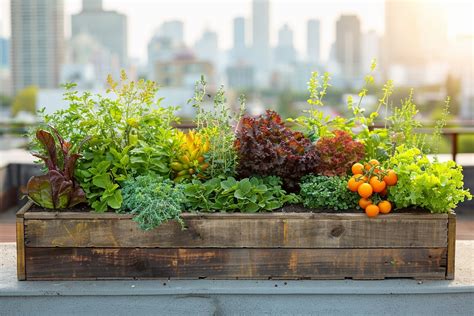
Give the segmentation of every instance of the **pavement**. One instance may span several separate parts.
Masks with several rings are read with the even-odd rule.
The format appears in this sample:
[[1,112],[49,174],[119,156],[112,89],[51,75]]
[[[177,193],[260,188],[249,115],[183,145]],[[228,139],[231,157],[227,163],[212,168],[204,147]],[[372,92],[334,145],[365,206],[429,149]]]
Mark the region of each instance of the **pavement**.
[[67,281],[57,282],[35,281],[16,281],[16,254],[15,243],[0,243],[0,315],[129,315],[133,313],[137,315],[317,315],[446,315],[471,315],[474,310],[474,241],[458,241],[456,249],[456,266],[455,279],[450,281],[421,281],[406,279],[394,279],[379,281],[305,281],[197,280],[93,281]]

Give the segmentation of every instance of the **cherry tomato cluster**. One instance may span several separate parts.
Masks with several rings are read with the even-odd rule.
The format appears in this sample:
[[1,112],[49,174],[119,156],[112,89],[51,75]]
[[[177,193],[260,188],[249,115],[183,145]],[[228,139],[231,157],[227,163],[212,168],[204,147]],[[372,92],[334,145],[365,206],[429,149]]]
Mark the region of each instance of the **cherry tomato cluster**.
[[[386,214],[390,212],[392,208],[392,204],[388,201],[381,198],[387,196],[387,187],[396,185],[398,179],[396,173],[392,170],[384,170],[378,161],[373,159],[364,164],[358,163],[354,164],[351,168],[353,175],[348,181],[348,189],[359,194],[361,198],[359,201],[359,205],[369,217],[376,217],[379,213]],[[378,194],[380,198],[376,199],[381,201],[373,204],[373,194]]]

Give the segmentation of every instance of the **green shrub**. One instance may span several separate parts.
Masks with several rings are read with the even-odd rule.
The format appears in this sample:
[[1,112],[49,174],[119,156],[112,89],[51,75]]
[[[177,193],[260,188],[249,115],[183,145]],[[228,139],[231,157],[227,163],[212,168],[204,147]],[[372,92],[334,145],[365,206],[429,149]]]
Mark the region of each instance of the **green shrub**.
[[347,177],[327,176],[315,176],[311,175],[303,178],[300,185],[301,187],[300,195],[302,199],[304,206],[307,207],[321,209],[330,209],[338,211],[343,210],[354,209],[357,205],[360,197],[355,193],[348,190],[347,187]]
[[257,178],[255,177],[243,179],[239,181],[232,177],[224,178],[214,178],[204,182],[197,180],[185,185],[186,187],[184,191],[187,198],[187,204],[189,209],[209,212],[218,211],[234,211],[247,212],[270,211],[281,207],[286,203],[296,203],[300,201],[299,197],[294,194],[289,194],[281,188],[282,183],[280,178],[274,177]]
[[171,180],[150,174],[145,176],[140,176],[125,181],[122,192],[124,199],[121,209],[122,212],[130,213],[134,215],[134,219],[139,225],[142,230],[150,230],[169,220],[175,220],[184,225],[180,215],[184,205],[185,198],[182,185],[175,185]]
[[177,145],[176,130],[170,125],[178,119],[174,116],[175,107],[165,108],[160,105],[161,99],[156,99],[157,86],[154,82],[148,81],[128,82],[126,75],[122,73],[121,82],[116,82],[109,76],[108,81],[109,87],[108,94],[94,96],[89,93],[80,94],[73,90],[74,85],[66,85],[65,99],[69,104],[68,108],[58,111],[51,115],[43,114],[43,119],[45,123],[54,125],[65,138],[76,144],[87,137],[91,139],[83,146],[83,157],[78,163],[75,175],[86,194],[88,201],[93,209],[99,212],[104,212],[109,208],[120,209],[122,202],[121,184],[127,179],[134,176],[147,174],[151,172],[165,177],[169,176],[170,171],[169,167],[171,159],[175,154]]
[[396,171],[398,178],[397,185],[389,188],[389,199],[395,203],[398,208],[414,206],[422,207],[427,209],[434,213],[446,213],[453,209],[461,202],[472,197],[468,190],[463,189],[463,180],[462,167],[453,161],[441,162],[436,161],[432,162],[417,148],[407,149],[403,146],[397,147],[397,152],[390,160],[390,166]]

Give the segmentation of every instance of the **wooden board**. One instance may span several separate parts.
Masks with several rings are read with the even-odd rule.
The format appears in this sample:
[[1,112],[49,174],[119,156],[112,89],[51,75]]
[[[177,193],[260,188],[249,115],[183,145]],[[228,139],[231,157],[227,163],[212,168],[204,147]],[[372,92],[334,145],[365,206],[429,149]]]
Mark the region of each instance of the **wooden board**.
[[25,213],[25,243],[27,247],[124,247],[177,248],[232,248],[236,247],[259,248],[374,248],[441,248],[447,246],[448,216],[434,220],[423,215],[417,216],[413,215],[404,217],[387,215],[372,219],[368,219],[365,214],[352,214],[332,216],[302,217],[297,214],[286,214],[284,218],[281,213],[271,214],[276,216],[269,216],[252,218],[248,216],[241,218],[232,216],[228,217],[217,214],[204,218],[192,216],[185,219],[187,229],[183,230],[177,222],[166,223],[154,230],[146,232],[141,230],[136,223],[129,219],[118,220],[102,219],[29,219]]
[[456,237],[456,219],[455,214],[451,213],[449,214],[448,225],[448,235],[447,256],[447,260],[446,279],[450,280],[454,279],[455,269],[455,259]]
[[40,279],[54,280],[73,279],[169,278],[194,279],[200,278],[221,279],[246,278],[257,279],[342,279],[346,278],[365,279],[401,278],[411,277],[435,279],[444,279],[446,271],[446,248],[418,249],[242,249],[172,249],[118,248],[113,249],[95,248],[26,248],[26,263],[28,267],[27,276],[29,280]]

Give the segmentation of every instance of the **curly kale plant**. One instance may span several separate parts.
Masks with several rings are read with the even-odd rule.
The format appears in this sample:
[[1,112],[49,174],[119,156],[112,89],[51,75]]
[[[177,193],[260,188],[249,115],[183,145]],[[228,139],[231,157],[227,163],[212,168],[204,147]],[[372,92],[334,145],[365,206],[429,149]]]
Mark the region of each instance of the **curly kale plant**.
[[397,174],[398,178],[397,185],[389,188],[389,197],[395,203],[398,208],[417,206],[428,209],[433,213],[446,213],[453,209],[461,202],[472,197],[468,190],[463,189],[463,180],[462,167],[453,161],[442,162],[436,161],[432,162],[417,148],[407,149],[403,146],[399,146],[395,155],[390,159],[389,164]]
[[286,127],[277,113],[273,111],[269,110],[265,114],[255,118],[246,116],[241,121],[240,127],[237,134],[236,146],[239,158],[238,171],[238,175],[242,178],[258,175],[259,176],[279,176],[283,181],[284,187],[289,191],[297,191],[300,178],[305,175],[315,172],[319,162],[319,158],[315,147],[309,139],[304,137],[302,133],[293,131]]
[[243,179],[239,181],[232,177],[225,178],[214,178],[204,182],[196,180],[186,185],[185,191],[188,207],[193,210],[200,210],[209,212],[218,211],[234,211],[247,212],[270,211],[281,207],[286,203],[297,203],[300,201],[298,196],[294,194],[288,194],[281,186],[281,180],[276,177],[257,178],[255,177]]
[[[36,131],[36,137],[38,141],[43,147],[45,154],[35,153],[33,155],[43,160],[48,170],[45,175],[31,177],[27,184],[27,197],[37,204],[45,208],[56,209],[61,209],[75,206],[80,203],[86,202],[85,193],[80,186],[74,177],[74,171],[77,160],[82,156],[72,151],[72,144],[64,140],[54,128],[50,127],[56,138],[50,132],[40,129]],[[82,142],[77,150],[79,150],[83,142]]]
[[347,177],[327,176],[307,176],[302,179],[300,195],[303,201],[304,206],[311,208],[324,209],[330,209],[338,211],[356,208],[360,197],[356,193],[352,192],[347,189]]
[[339,130],[334,131],[334,136],[328,136],[320,138],[316,144],[317,151],[320,157],[320,164],[318,168],[318,174],[329,176],[345,176],[353,164],[360,161],[364,158],[365,153],[363,144],[357,141],[353,140],[351,135],[347,132]]
[[175,185],[171,180],[162,178],[158,176],[149,174],[151,175],[141,176],[125,181],[122,191],[124,199],[122,206],[121,211],[130,213],[134,215],[134,219],[139,225],[142,230],[151,230],[163,223],[170,220],[175,220],[184,225],[180,215],[184,205],[185,198],[182,185]]

